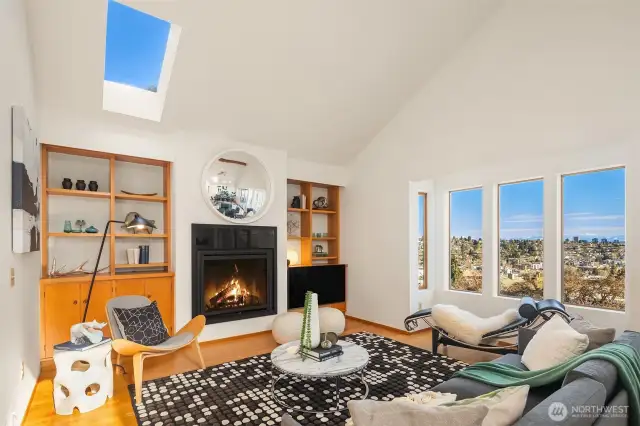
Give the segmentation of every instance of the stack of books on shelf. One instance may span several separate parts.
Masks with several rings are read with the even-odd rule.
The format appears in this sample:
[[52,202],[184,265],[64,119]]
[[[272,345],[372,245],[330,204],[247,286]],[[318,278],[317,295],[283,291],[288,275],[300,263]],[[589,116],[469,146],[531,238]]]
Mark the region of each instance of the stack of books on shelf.
[[319,347],[311,349],[302,348],[302,352],[304,356],[313,360],[320,362],[325,361],[338,356],[342,355],[343,351],[341,345],[334,345],[327,349]]
[[76,344],[70,341],[65,342],[60,344],[54,345],[54,350],[71,351],[84,351],[107,343],[111,342],[111,338],[107,337],[103,337],[101,341],[96,343],[91,343],[87,338],[85,343]]

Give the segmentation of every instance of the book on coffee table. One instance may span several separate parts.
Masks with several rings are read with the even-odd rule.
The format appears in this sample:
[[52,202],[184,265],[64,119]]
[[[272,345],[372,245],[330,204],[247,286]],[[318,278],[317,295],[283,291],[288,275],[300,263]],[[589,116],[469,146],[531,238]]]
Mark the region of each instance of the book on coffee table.
[[323,361],[342,355],[343,351],[342,347],[338,345],[335,345],[330,348],[322,348],[320,347],[311,349],[303,348],[302,351],[304,355],[308,357],[317,361]]

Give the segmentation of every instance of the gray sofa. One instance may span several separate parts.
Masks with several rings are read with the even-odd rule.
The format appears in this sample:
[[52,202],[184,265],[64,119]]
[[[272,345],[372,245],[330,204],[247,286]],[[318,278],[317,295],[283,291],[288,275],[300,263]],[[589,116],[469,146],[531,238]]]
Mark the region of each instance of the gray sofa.
[[[566,374],[563,381],[545,387],[531,388],[527,400],[523,417],[513,426],[547,426],[552,425],[575,426],[638,426],[630,423],[627,416],[629,402],[627,392],[620,386],[616,367],[607,361],[590,360]],[[458,394],[458,400],[475,397],[493,391],[495,387],[464,378],[453,378],[431,389],[435,391]],[[527,369],[521,362],[521,355],[536,331],[520,328],[518,339],[519,353],[505,355],[493,361],[517,366],[523,369]],[[631,345],[640,353],[640,332],[626,331],[614,341]],[[564,404],[568,410],[568,415],[564,420],[556,421],[549,416],[550,406],[557,402]],[[592,407],[606,407],[606,411],[612,415],[602,415],[587,413],[580,416],[571,414],[572,407],[583,407],[582,410],[592,410]],[[282,426],[300,426],[288,414],[282,417]]]
[[[627,392],[620,386],[616,367],[607,361],[593,360],[584,363],[567,374],[562,382],[547,386],[530,389],[523,417],[514,426],[541,426],[555,424],[577,426],[630,426],[627,416],[628,398]],[[458,400],[475,397],[493,391],[495,387],[464,378],[453,378],[431,389],[435,391],[458,394]],[[521,355],[535,333],[533,330],[521,329],[518,338],[519,354],[508,354],[493,361],[517,366],[523,369],[527,369],[521,362]],[[640,352],[640,332],[626,331],[614,341],[631,345]],[[552,421],[549,412],[550,405],[557,402],[562,403],[567,407],[569,414],[563,421]],[[583,410],[594,410],[590,407],[604,407],[610,415],[601,415],[589,413],[582,415],[572,415],[572,407],[579,407]]]

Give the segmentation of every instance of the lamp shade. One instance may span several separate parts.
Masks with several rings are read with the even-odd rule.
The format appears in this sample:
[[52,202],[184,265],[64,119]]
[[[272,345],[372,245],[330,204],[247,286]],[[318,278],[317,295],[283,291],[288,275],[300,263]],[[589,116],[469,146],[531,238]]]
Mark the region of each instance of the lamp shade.
[[143,217],[137,212],[131,212],[126,215],[124,222],[124,227],[128,229],[142,229],[146,227],[150,227],[151,228],[156,229],[155,222],[154,220],[150,220]]
[[287,252],[287,260],[293,265],[297,265],[299,262],[299,258],[298,253],[296,250],[290,249]]

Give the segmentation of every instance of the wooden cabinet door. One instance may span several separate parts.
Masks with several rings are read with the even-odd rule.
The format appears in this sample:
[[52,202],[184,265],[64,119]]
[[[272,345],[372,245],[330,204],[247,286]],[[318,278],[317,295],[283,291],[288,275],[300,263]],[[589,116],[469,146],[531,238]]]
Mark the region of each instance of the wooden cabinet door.
[[152,301],[156,301],[160,312],[165,324],[169,330],[169,334],[173,335],[174,328],[173,319],[174,300],[173,285],[173,279],[170,277],[162,277],[160,278],[151,278],[145,280],[146,297]]
[[124,280],[116,280],[115,292],[116,297],[120,296],[129,295],[135,295],[146,296],[145,287],[145,279],[126,279]]
[[[87,313],[86,322],[95,320],[99,322],[107,322],[106,305],[108,300],[110,300],[113,296],[112,288],[113,282],[111,281],[96,281],[92,290],[91,299]],[[90,283],[83,283],[81,286],[81,315],[83,314],[87,303]],[[105,336],[111,337],[109,326],[105,326],[102,330]]]
[[45,357],[53,357],[53,345],[70,340],[70,329],[72,325],[81,322],[80,283],[74,282],[59,282],[61,283],[50,284],[46,286],[44,295],[45,337]]

